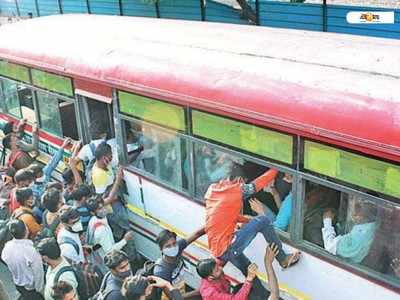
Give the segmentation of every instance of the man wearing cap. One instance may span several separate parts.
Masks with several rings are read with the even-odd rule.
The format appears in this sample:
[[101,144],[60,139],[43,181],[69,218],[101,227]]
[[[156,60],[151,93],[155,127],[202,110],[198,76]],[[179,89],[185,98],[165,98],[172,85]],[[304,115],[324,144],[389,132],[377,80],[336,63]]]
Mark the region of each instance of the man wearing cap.
[[80,239],[80,235],[83,231],[83,226],[81,221],[79,212],[75,208],[68,206],[69,207],[62,208],[60,214],[60,219],[63,226],[59,233],[58,232],[57,240],[61,250],[61,254],[71,262],[78,263],[84,263],[84,256],[82,244]]

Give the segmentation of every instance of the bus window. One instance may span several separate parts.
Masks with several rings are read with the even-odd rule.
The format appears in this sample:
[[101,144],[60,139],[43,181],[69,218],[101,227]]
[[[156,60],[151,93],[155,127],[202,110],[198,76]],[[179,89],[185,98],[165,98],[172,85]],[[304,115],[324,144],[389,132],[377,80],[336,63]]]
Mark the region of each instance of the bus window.
[[59,99],[54,95],[44,92],[37,92],[37,97],[39,109],[40,127],[44,130],[57,136],[62,137],[66,136],[71,138],[77,140],[79,139],[75,115],[74,103]]
[[132,122],[124,121],[126,137],[128,156],[129,163],[133,166],[151,174],[176,189],[182,191],[187,190],[188,184],[189,166],[186,158],[187,150],[186,140],[180,137],[176,132],[166,131],[162,130],[158,127],[146,124],[140,124],[136,122]]
[[22,118],[19,102],[18,97],[18,90],[17,83],[14,82],[9,80],[3,79],[2,81],[1,79],[1,84],[2,92],[4,96],[5,107],[8,113],[18,118]]
[[36,117],[33,98],[32,91],[30,88],[19,85],[18,86],[18,93],[20,105],[21,113],[22,111],[22,117],[28,120],[28,122],[32,123],[36,122]]
[[349,263],[362,265],[382,274],[388,277],[396,278],[396,271],[392,268],[393,260],[400,257],[400,232],[392,229],[400,227],[400,207],[385,202],[379,203],[370,201],[360,195],[349,194],[308,182],[306,185],[304,223],[303,228],[303,238]]
[[[114,135],[114,130],[113,113],[110,105],[106,103],[91,99],[86,97],[87,108],[88,110],[90,123],[94,122],[93,121],[97,122],[101,121],[105,128],[109,131],[107,135],[108,140],[109,139],[114,138],[115,134]],[[97,137],[95,137],[91,136],[91,140],[97,139]]]

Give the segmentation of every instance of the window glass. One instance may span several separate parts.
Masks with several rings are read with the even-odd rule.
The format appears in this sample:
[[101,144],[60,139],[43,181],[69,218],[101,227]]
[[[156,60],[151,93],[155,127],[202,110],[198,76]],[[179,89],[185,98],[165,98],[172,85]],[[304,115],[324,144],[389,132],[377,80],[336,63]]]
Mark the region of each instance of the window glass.
[[43,92],[37,92],[38,105],[39,105],[40,124],[41,128],[53,134],[61,137],[63,136],[62,127],[59,108],[59,100],[54,96],[50,94]]
[[20,81],[28,83],[30,83],[29,73],[29,69],[26,67],[18,65],[4,61],[0,61],[0,75],[1,75]]
[[[250,183],[265,172],[269,170],[269,168],[213,148],[207,145],[200,143],[194,143],[195,165],[195,194],[198,199],[203,199],[210,185],[221,180],[239,176],[243,178],[246,183]],[[261,214],[267,215],[274,223],[275,228],[284,231],[288,231],[290,224],[292,212],[292,176],[278,171],[276,178],[268,186],[254,194],[251,198],[244,201],[243,212],[244,214],[253,216]]]
[[187,150],[186,140],[182,138],[176,133],[168,132],[147,124],[140,124],[137,122],[132,122],[124,121],[126,136],[128,156],[129,163],[135,167],[143,170],[154,175],[162,181],[170,185],[179,190],[187,190],[188,185],[189,167],[187,156]]
[[349,263],[361,265],[368,268],[372,271],[377,272],[400,283],[400,269],[395,268],[394,259],[399,258],[400,236],[399,230],[393,230],[400,227],[400,208],[390,203],[378,204],[358,195],[344,193],[316,184],[309,182],[306,185],[304,212],[303,238],[308,241],[324,249],[328,252]]
[[18,93],[20,105],[20,108],[22,113],[22,117],[28,120],[28,122],[32,123],[36,122],[36,117],[33,98],[32,91],[30,88],[20,85],[18,85]]
[[5,106],[8,112],[9,113],[18,118],[22,118],[19,102],[18,97],[18,88],[16,83],[12,81],[8,80],[2,80],[1,82],[2,92],[4,96]]
[[45,72],[40,70],[32,69],[31,71],[33,84],[41,88],[72,97],[74,94],[72,85],[72,81],[70,78]]

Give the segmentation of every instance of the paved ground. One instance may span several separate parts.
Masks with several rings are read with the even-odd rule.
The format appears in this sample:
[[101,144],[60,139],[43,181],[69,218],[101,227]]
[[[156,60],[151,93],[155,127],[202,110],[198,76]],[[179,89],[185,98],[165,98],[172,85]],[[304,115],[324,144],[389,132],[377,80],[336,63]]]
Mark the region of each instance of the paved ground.
[[[2,263],[0,263],[0,279],[5,287],[10,299],[10,300],[14,300],[18,299],[19,295],[19,294],[16,290],[14,285],[12,281],[11,275],[9,272],[7,267]],[[0,300],[4,300],[2,299],[0,299]]]

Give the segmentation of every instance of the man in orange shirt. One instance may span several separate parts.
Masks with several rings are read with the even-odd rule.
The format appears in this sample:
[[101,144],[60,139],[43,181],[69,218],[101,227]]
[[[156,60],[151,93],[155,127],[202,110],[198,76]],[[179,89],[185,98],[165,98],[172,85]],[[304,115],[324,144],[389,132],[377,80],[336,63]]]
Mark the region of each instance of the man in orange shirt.
[[[259,232],[262,233],[267,242],[276,244],[280,252],[276,257],[282,267],[286,268],[294,264],[299,260],[300,254],[299,252],[287,255],[283,250],[281,242],[275,233],[274,228],[269,218],[263,215],[251,219],[242,215],[241,214],[243,202],[247,200],[254,194],[272,182],[277,175],[278,171],[274,169],[270,169],[252,182],[247,185],[241,176],[242,172],[238,166],[234,165],[231,170],[230,177],[215,184],[211,184],[205,196],[206,204],[206,225],[205,230],[207,234],[209,247],[213,255],[220,260],[222,264],[229,262],[233,264],[246,276],[248,266],[251,264],[250,260],[242,253],[256,236]],[[265,289],[257,279],[252,286],[259,291],[260,298],[264,298],[267,293]],[[235,232],[238,223],[244,223],[240,230]]]
[[16,190],[15,194],[17,202],[21,205],[19,208],[15,210],[14,214],[13,214],[15,218],[20,220],[24,222],[29,231],[29,239],[33,239],[36,235],[43,227],[38,223],[33,215],[32,209],[34,205],[33,193],[30,188],[21,188]]

